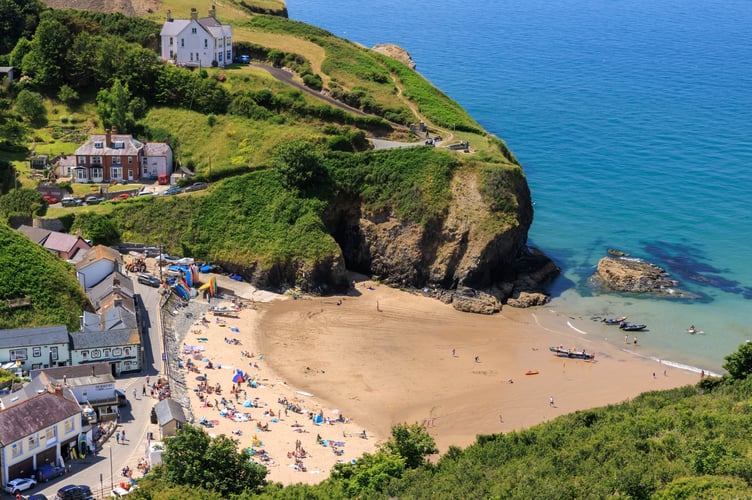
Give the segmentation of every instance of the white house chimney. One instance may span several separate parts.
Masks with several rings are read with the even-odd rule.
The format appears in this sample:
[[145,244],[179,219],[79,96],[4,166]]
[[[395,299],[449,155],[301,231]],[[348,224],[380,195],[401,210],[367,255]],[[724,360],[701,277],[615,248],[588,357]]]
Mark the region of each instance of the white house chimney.
[[198,12],[196,8],[191,8],[191,20],[196,21],[198,20]]
[[216,5],[213,4],[211,9],[209,9],[209,17],[217,19],[216,18]]
[[172,22],[173,20],[171,13],[171,10],[168,9],[167,14],[167,22]]

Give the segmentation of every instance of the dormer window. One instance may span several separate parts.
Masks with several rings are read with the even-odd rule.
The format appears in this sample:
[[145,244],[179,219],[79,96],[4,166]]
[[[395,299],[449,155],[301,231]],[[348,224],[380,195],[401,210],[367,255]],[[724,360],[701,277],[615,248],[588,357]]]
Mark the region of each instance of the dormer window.
[[115,149],[125,149],[125,142],[123,141],[114,141],[112,145],[112,148]]
[[193,27],[191,31],[193,35],[197,34],[197,28]]
[[98,141],[94,143],[94,147],[97,149],[103,149],[103,142],[99,141]]

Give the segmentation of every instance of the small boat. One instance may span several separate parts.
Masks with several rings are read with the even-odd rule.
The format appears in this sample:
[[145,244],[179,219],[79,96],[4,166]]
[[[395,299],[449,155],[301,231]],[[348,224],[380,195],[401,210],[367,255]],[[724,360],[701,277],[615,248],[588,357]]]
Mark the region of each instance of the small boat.
[[567,349],[562,346],[550,346],[550,351],[558,356],[579,359],[591,360],[595,358],[595,355],[592,353],[587,353],[585,350]]
[[621,324],[620,323],[619,328],[625,331],[641,331],[647,328],[647,324],[631,324],[625,322]]
[[539,371],[537,370],[529,370],[525,372],[525,375],[535,375],[539,374]]
[[619,318],[606,318],[602,319],[602,322],[609,325],[619,325],[624,322],[625,322],[627,318],[626,316],[623,316]]

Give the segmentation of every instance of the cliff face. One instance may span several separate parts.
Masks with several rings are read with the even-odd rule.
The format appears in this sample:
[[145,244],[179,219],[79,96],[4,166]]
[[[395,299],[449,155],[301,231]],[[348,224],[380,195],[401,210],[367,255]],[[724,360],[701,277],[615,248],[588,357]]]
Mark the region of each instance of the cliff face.
[[500,225],[480,194],[478,172],[468,171],[457,172],[452,182],[452,201],[445,220],[424,227],[416,223],[402,220],[389,213],[364,213],[358,203],[352,201],[339,204],[333,233],[341,248],[346,265],[350,269],[378,277],[387,284],[410,288],[421,288],[462,310],[490,313],[498,311],[507,299],[525,292],[537,292],[540,285],[559,271],[547,258],[533,255],[527,247],[527,234],[533,215],[527,183],[522,182],[515,193],[519,208],[515,220],[503,225],[500,230],[488,230]]

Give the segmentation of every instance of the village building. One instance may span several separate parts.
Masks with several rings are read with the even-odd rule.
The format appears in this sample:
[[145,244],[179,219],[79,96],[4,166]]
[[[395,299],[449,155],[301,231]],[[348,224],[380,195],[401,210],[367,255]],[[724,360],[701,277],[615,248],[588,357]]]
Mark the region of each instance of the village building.
[[65,325],[10,329],[0,330],[0,365],[8,369],[26,372],[33,369],[46,368],[67,365],[70,361],[69,336]]
[[198,12],[195,8],[191,9],[190,19],[173,19],[170,10],[160,33],[161,41],[161,59],[172,62],[180,66],[199,67],[224,67],[232,62],[232,27],[219,22],[216,18],[216,8],[212,5],[208,17],[198,18]]

